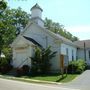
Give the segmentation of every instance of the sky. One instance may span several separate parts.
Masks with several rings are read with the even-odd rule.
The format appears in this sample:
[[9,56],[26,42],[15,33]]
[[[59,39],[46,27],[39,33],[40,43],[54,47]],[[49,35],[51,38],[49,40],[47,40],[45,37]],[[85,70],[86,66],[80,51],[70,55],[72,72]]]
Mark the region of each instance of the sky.
[[71,33],[75,36],[76,36],[81,40],[90,39],[90,0],[5,0],[8,2],[8,6],[11,8],[16,8],[21,7],[22,9],[23,10],[30,14],[31,12],[30,13],[30,8],[37,3],[40,5],[43,10],[43,18],[44,20],[46,16],[48,19],[52,19],[55,22],[57,22],[63,25],[64,25],[65,29]]

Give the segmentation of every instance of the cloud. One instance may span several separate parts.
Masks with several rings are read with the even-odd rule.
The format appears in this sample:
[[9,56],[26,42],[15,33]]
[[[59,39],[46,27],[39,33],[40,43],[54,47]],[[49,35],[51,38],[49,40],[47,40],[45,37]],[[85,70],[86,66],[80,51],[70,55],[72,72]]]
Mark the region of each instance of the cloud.
[[81,40],[83,40],[90,39],[90,25],[84,25],[82,26],[78,26],[66,27],[66,30],[73,34],[75,36],[76,36]]
[[82,26],[78,26],[66,27],[66,30],[72,33],[79,33],[77,32],[84,33],[88,33],[86,32],[90,33],[90,25],[86,25]]

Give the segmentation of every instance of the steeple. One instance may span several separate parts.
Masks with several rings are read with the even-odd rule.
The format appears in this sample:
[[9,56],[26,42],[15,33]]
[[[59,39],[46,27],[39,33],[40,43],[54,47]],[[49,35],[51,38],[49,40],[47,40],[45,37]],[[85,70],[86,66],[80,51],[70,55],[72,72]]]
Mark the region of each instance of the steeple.
[[42,11],[43,11],[41,7],[36,3],[31,9],[31,10],[34,9],[38,8],[39,9]]
[[31,20],[35,22],[42,27],[44,27],[44,23],[42,19],[42,15],[43,9],[36,3],[31,9]]

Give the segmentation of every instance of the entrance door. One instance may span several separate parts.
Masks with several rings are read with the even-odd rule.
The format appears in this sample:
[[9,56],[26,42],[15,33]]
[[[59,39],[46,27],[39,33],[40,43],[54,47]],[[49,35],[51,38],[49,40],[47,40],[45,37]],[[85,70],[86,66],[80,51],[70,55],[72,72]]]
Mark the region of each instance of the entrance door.
[[60,68],[62,68],[63,70],[64,66],[64,55],[60,55]]

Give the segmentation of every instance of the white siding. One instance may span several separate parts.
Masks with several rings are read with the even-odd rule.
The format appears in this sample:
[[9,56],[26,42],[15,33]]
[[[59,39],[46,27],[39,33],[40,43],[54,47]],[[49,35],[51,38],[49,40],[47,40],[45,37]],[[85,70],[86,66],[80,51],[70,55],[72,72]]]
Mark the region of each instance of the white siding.
[[[26,65],[24,64],[31,66],[31,59],[28,57],[32,56],[33,52],[32,49],[31,45],[32,47],[32,43],[31,42],[27,43],[29,42],[22,37],[21,37],[19,38],[18,39],[15,46],[14,46],[12,50],[13,50],[13,59],[11,63],[12,63],[12,64],[15,68],[18,67],[22,67],[22,65]],[[26,62],[25,60],[26,58]]]
[[31,61],[30,57],[32,56],[32,48],[29,47],[29,48],[22,50],[17,50],[13,49],[13,58],[12,65],[15,67],[22,67],[23,65],[27,65],[31,66]]
[[77,51],[76,47],[64,44],[63,42],[61,45],[61,54],[66,55],[67,55],[67,50],[68,48],[68,53],[69,61],[73,60],[72,59],[72,49],[73,51],[73,56],[75,61],[76,59],[76,51]]
[[[78,49],[77,55],[78,53],[78,59],[82,59],[85,60],[85,56],[84,49]],[[86,49],[86,62],[89,66],[90,64],[89,51],[90,49]]]
[[42,16],[42,11],[40,9],[36,8],[37,9],[33,9],[31,13],[32,13],[31,16],[32,18],[37,17],[41,18]]
[[[66,50],[68,47],[68,54],[69,60],[72,60],[72,49],[73,51],[74,60],[76,60],[76,47],[72,46],[62,43],[61,43],[56,39],[48,33],[41,28],[34,24],[31,24],[27,29],[27,30],[23,32],[23,36],[29,37],[32,38],[45,48],[48,46],[51,46],[51,50],[54,52],[55,51],[57,51],[56,55],[51,61],[51,70],[55,72],[60,71],[60,55],[62,54],[66,56]],[[20,54],[23,52],[19,52],[21,53],[17,55],[15,55],[15,51],[13,51],[14,58],[18,56],[18,57],[15,62],[14,60],[13,63],[15,67],[19,65],[22,61],[24,57],[30,57],[30,53],[32,57],[32,53],[33,54],[31,47],[29,48],[25,51],[25,56],[24,54]],[[29,64],[31,65],[31,61],[30,63],[26,63]],[[21,46],[24,44],[23,42]]]
[[86,52],[86,56],[87,64],[90,65],[90,60],[89,53],[90,49],[87,49]]
[[84,49],[78,49],[77,53],[78,57],[78,59],[84,59]]
[[24,34],[25,36],[33,38],[35,40],[45,48],[49,46],[51,46],[51,50],[54,52],[55,51],[57,51],[57,53],[55,57],[51,60],[51,65],[52,63],[51,68],[54,72],[54,69],[56,71],[60,71],[60,45],[55,43],[54,41],[56,40],[44,31],[38,27],[34,25],[33,25],[28,28],[28,29]]
[[33,26],[32,24],[24,34],[25,36],[33,38],[35,40],[39,43],[45,48],[50,45],[50,46],[54,46],[55,45],[54,41],[56,40],[44,31],[42,30],[44,29],[42,29],[37,26],[33,24]]

